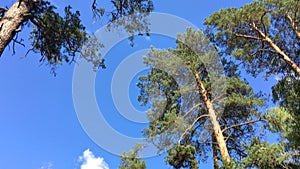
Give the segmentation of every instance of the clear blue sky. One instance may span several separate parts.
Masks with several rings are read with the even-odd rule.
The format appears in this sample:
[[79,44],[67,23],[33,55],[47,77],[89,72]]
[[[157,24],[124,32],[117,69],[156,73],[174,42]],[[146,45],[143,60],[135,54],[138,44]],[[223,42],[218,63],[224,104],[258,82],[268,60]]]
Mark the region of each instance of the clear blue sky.
[[[80,125],[74,107],[72,97],[72,81],[74,64],[70,65],[66,64],[56,70],[58,74],[55,78],[50,72],[48,65],[40,65],[39,60],[39,55],[31,54],[26,58],[21,58],[29,47],[27,40],[28,36],[28,30],[24,30],[19,36],[25,39],[26,48],[21,47],[17,47],[16,55],[12,56],[12,51],[7,48],[0,59],[0,143],[0,158],[1,168],[10,169],[66,169],[81,168],[80,156],[86,151],[85,157],[91,161],[94,159],[92,153],[97,157],[103,158],[108,165],[110,169],[116,169],[120,162],[118,157],[102,149],[89,138]],[[144,48],[148,48],[151,43],[159,47],[165,47],[174,46],[174,41],[161,37],[153,37],[150,41],[143,38],[137,38],[135,47],[131,48],[126,40],[117,45],[107,56],[107,69],[98,71],[96,82],[96,94],[98,99],[103,101],[98,103],[101,107],[107,120],[114,128],[122,133],[132,136],[139,136],[138,132],[146,125],[136,124],[121,117],[114,106],[110,93],[110,80],[116,66],[129,54]],[[202,29],[203,20],[213,12],[225,7],[241,6],[251,1],[248,0],[231,1],[217,0],[213,1],[179,0],[165,0],[161,1],[155,0],[154,3],[156,12],[162,12],[176,15],[189,21]],[[94,32],[106,23],[103,21],[93,23],[91,8],[90,10],[91,1],[60,1],[56,0],[51,2],[58,6],[58,10],[62,10],[64,6],[69,4],[82,13],[81,17],[89,32]],[[166,166],[161,157],[156,157],[147,159],[147,165],[149,169],[162,168],[171,168]],[[134,79],[130,88],[130,98],[133,104],[139,109],[136,99],[138,91],[134,85],[137,79]],[[268,85],[263,88],[261,84],[262,80],[253,80],[252,78],[251,82],[257,91],[261,89],[267,92],[271,92]],[[0,2],[0,6],[5,5],[9,7],[14,1],[9,0]],[[106,2],[99,1],[99,4],[104,3],[109,4]],[[210,162],[206,168],[211,168]],[[85,150],[90,149],[90,152]]]

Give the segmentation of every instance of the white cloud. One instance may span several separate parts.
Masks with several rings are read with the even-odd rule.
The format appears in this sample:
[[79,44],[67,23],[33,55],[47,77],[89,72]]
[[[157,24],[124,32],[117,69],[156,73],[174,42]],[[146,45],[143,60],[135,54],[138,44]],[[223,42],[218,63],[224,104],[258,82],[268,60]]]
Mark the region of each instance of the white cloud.
[[82,164],[80,168],[83,169],[109,169],[108,165],[107,164],[104,160],[104,159],[99,157],[95,157],[93,153],[88,149],[83,152],[83,156],[80,156],[79,159],[81,163],[82,161]]
[[38,169],[52,169],[53,168],[53,164],[50,162],[44,164]]

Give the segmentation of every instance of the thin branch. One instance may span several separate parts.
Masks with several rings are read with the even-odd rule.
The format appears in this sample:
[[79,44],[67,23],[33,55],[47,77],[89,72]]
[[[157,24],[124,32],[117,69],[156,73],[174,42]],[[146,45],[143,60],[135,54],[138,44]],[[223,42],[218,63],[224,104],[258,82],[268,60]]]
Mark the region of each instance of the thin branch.
[[30,17],[30,21],[36,26],[42,29],[44,29],[46,26],[39,22],[34,19],[35,18]]
[[229,135],[226,137],[225,142],[227,142],[227,141],[230,137],[232,135],[233,131],[231,131]]
[[249,39],[262,40],[264,39],[254,36],[250,35],[239,34],[237,33],[232,33],[236,36],[239,37],[241,37]]
[[221,95],[220,95],[217,97],[211,100],[211,103],[215,103],[213,102],[219,99],[221,99],[228,94],[225,93]]
[[34,48],[30,48],[32,49],[29,49],[23,57],[20,58],[22,59],[24,58],[27,57],[28,54],[32,51],[34,52]]
[[199,103],[195,105],[181,117],[183,118],[187,116],[187,115],[193,111],[193,109],[197,108],[198,107],[203,104],[204,104],[204,102],[200,102],[202,103]]
[[252,56],[253,56],[260,52],[266,51],[276,54],[274,53],[278,53],[276,51],[264,48],[260,49],[259,48],[256,52],[249,54]]
[[[266,27],[263,21],[264,16],[268,13],[267,12],[263,12],[265,13],[261,16],[261,23],[263,27],[264,31],[264,33],[267,37],[267,32]],[[264,49],[264,41],[261,41],[262,45],[262,47],[260,48]],[[262,58],[262,54],[261,52],[261,56]]]
[[241,126],[250,124],[262,121],[261,119],[257,120],[253,120],[243,123],[230,126],[222,130],[222,134],[223,133],[228,130],[232,128],[239,127]]
[[261,16],[261,24],[263,25],[264,33],[267,37],[267,32],[266,27],[263,21],[264,16],[268,13],[267,12],[263,12],[265,13]]
[[97,3],[95,2],[98,0],[93,0],[92,7],[93,10],[96,10]]
[[200,119],[204,117],[208,117],[210,115],[207,114],[203,114],[205,115],[202,115],[196,118],[193,122],[184,132],[180,137],[177,143],[178,143],[179,146],[180,144],[180,143],[184,136],[188,131],[192,129],[192,128]]
[[13,47],[13,54],[14,56],[16,52],[15,49],[15,44],[18,44],[24,47],[25,47],[25,44],[21,42],[25,41],[21,38],[22,39],[18,40],[18,32],[15,37],[16,38],[11,39],[13,40],[12,49]]
[[295,22],[289,14],[287,14],[287,17],[291,24],[293,29],[295,32],[298,38],[300,38],[300,31],[299,31],[297,26]]

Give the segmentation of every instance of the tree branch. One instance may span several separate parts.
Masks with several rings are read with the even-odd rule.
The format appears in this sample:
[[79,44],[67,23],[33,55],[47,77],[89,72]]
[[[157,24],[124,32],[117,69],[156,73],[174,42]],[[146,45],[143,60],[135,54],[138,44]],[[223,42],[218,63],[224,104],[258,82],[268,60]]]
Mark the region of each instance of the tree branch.
[[227,95],[225,92],[224,94],[222,94],[218,96],[211,100],[211,103],[214,103],[216,100],[221,99],[224,97],[228,96]]
[[239,34],[234,32],[233,33],[234,35],[238,37],[241,37],[249,39],[262,40],[264,39],[254,36],[250,35]]
[[259,34],[263,39],[264,40],[269,43],[269,44],[279,55],[293,70],[299,77],[300,75],[300,69],[296,63],[287,55],[281,50],[279,46],[278,46],[264,33],[258,28],[254,22],[251,24],[250,25],[255,31],[259,33]]
[[206,114],[204,114],[196,118],[193,122],[183,133],[180,137],[177,143],[178,143],[179,146],[180,144],[180,143],[184,136],[188,131],[192,129],[192,128],[200,119],[204,117],[208,117],[210,115]]
[[18,40],[18,32],[15,37],[12,39],[13,43],[12,46],[13,50],[13,54],[14,56],[16,52],[15,49],[15,44],[18,44],[24,47],[25,47],[24,43],[21,43],[25,40],[22,39]]
[[46,26],[41,23],[35,20],[34,18],[30,17],[30,21],[36,26],[42,29],[46,28],[44,27]]
[[222,134],[223,133],[228,130],[232,128],[239,127],[241,126],[250,124],[255,123],[263,120],[260,119],[258,120],[253,120],[243,123],[230,126],[222,130]]
[[96,10],[97,3],[95,2],[98,0],[93,0],[92,7],[93,10]]
[[182,116],[182,118],[186,117],[188,114],[192,112],[192,110],[198,107],[203,104],[204,104],[204,102],[200,102],[202,103],[199,103],[195,105],[188,111]]
[[291,23],[292,27],[296,34],[299,39],[300,37],[300,30],[299,32],[298,27],[295,22],[289,14],[286,15],[286,16],[290,23]]

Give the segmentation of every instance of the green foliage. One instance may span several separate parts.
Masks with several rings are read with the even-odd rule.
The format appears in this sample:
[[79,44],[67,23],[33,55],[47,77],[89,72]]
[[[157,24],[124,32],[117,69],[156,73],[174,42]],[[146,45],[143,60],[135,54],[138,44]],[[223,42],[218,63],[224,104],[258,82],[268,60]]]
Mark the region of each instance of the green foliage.
[[[175,168],[189,167],[197,165],[200,161],[205,160],[211,150],[213,135],[211,131],[211,125],[206,115],[208,112],[203,101],[203,96],[197,83],[195,77],[198,75],[208,91],[207,95],[212,102],[216,111],[219,112],[218,119],[224,134],[230,155],[239,159],[247,156],[244,145],[249,143],[255,134],[255,130],[254,123],[260,121],[260,114],[258,110],[265,103],[260,94],[254,94],[252,89],[245,81],[241,80],[234,63],[224,58],[221,62],[214,48],[203,34],[201,30],[193,30],[189,27],[184,34],[177,35],[177,49],[170,49],[160,50],[152,47],[144,61],[151,69],[150,73],[145,76],[141,76],[138,86],[141,90],[140,96],[138,98],[142,105],[151,105],[147,113],[150,120],[149,127],[145,129],[145,136],[161,150],[168,149],[168,155],[165,160]],[[221,159],[218,151],[217,158]],[[222,76],[224,73],[227,77]]]
[[279,102],[280,106],[287,107],[285,108],[296,114],[300,114],[300,82],[298,78],[294,76],[285,75],[282,79],[281,78],[278,82],[273,88],[272,86],[273,100],[275,102]]
[[113,21],[124,16],[127,16],[139,13],[149,13],[154,9],[153,2],[150,0],[113,0],[111,1],[114,6],[116,10],[112,11],[112,21]]
[[100,68],[105,69],[106,67],[104,63],[105,60],[103,59],[101,54],[100,49],[104,47],[104,45],[100,43],[99,39],[94,35],[91,35],[90,37],[89,35],[80,53],[80,56],[87,60],[89,62],[93,63],[94,67],[94,71],[96,71]]
[[42,57],[40,61],[47,61],[52,67],[53,74],[54,73],[56,65],[60,64],[64,61],[68,63],[73,61],[76,54],[80,52],[84,43],[87,39],[87,33],[85,32],[85,28],[81,23],[79,11],[77,11],[74,13],[71,12],[71,7],[67,6],[65,9],[65,15],[66,16],[62,17],[54,11],[55,7],[50,5],[46,2],[44,11],[38,11],[43,13],[37,14],[36,18],[32,18],[32,22],[36,25],[35,26],[31,33],[31,43],[33,47],[31,50],[35,52],[39,52]]
[[111,1],[113,5],[115,10],[109,13],[111,17],[109,25],[111,27],[121,27],[126,30],[126,31],[129,35],[129,39],[131,43],[131,47],[135,44],[133,42],[135,34],[141,35],[145,34],[149,37],[149,31],[148,25],[150,24],[147,19],[146,16],[148,16],[150,12],[151,12],[155,9],[154,8],[152,0],[113,0]]
[[133,150],[131,150],[128,152],[126,153],[125,151],[120,157],[122,161],[120,165],[119,164],[119,169],[144,169],[146,168],[146,164],[145,161],[141,161],[139,155],[139,151],[141,151],[141,145],[136,145]]
[[[51,66],[51,72],[55,74],[56,67],[64,62],[69,63],[73,62],[78,54],[94,64],[94,69],[103,68],[105,67],[103,58],[101,56],[98,50],[104,46],[92,35],[88,35],[84,27],[81,22],[79,11],[71,12],[71,6],[65,7],[64,16],[55,11],[56,7],[45,0],[35,1],[37,2],[26,1],[22,1],[28,8],[29,12],[23,15],[25,20],[21,23],[21,27],[26,25],[33,24],[33,29],[31,32],[30,37],[32,48],[27,51],[26,56],[30,52],[40,53],[41,57],[40,62],[45,62]],[[153,4],[151,0],[111,0],[113,7],[112,11],[107,12],[107,10],[101,7],[97,8],[97,0],[93,0],[92,7],[95,18],[104,16],[108,17],[109,26],[124,29],[130,36],[131,43],[133,44],[133,38],[135,34],[141,35],[145,33],[148,37],[149,35],[148,21],[145,17],[154,9]],[[13,43],[18,43],[24,46],[21,41],[14,40]],[[4,14],[6,9],[0,10],[0,15]]]
[[198,163],[196,159],[195,160],[196,148],[193,146],[189,146],[191,145],[186,146],[178,145],[177,146],[173,148],[168,150],[168,156],[166,156],[165,160],[172,166],[176,169],[183,168],[188,168],[192,169],[196,167]]
[[[286,136],[284,137],[287,138],[290,142],[291,146],[296,148],[300,148],[300,143],[299,145],[300,137],[300,122],[299,124],[300,116],[300,81],[296,78],[293,76],[284,76],[272,89],[274,102],[278,102],[281,107],[280,109],[275,109],[274,114],[278,115],[281,119],[282,120],[278,122],[280,123],[275,126],[277,127],[279,131],[283,132]],[[280,128],[278,127],[281,126]]]
[[287,145],[284,143],[277,143],[271,144],[265,141],[262,141],[256,137],[254,137],[252,141],[247,145],[245,145],[246,153],[247,151],[247,156],[238,161],[234,159],[229,163],[224,164],[221,168],[224,169],[255,169],[253,168],[262,169],[296,169],[300,167],[298,160],[295,160],[295,155],[298,153],[292,152],[287,152],[286,149]]
[[280,108],[275,108],[268,110],[270,111],[266,113],[266,119],[268,120],[269,124],[269,128],[271,132],[275,132],[280,133],[281,138],[282,142],[286,142],[288,146],[286,151],[294,151],[299,149],[300,132],[299,131],[299,115],[296,115],[292,113],[283,107],[278,107]]
[[288,134],[289,135],[293,133],[291,129],[295,124],[295,120],[291,114],[283,108],[272,108],[267,112],[265,116],[269,123],[269,125],[270,131],[275,132],[282,132],[282,138],[286,138]]
[[226,8],[214,13],[204,21],[208,27],[207,31],[210,38],[221,50],[224,55],[230,55],[241,61],[248,71],[254,75],[264,72],[267,76],[271,74],[283,73],[288,73],[293,72],[288,63],[283,60],[278,52],[265,39],[259,32],[260,31],[268,37],[288,56],[299,66],[300,60],[298,59],[299,51],[299,39],[295,33],[299,29],[294,29],[288,17],[289,15],[299,28],[300,2],[297,0],[289,0],[285,1],[279,0],[257,0],[249,4],[245,5],[240,8]]
[[[246,156],[247,154],[243,145],[248,143],[255,135],[257,127],[255,123],[259,122],[262,118],[259,110],[265,103],[263,97],[259,94],[255,94],[250,86],[239,78],[228,78],[227,83],[227,96],[225,100],[225,107],[222,115],[219,120],[220,121],[220,125],[225,126],[221,128],[226,131],[223,133],[225,137],[230,137],[227,141],[228,148],[232,157],[241,158]],[[241,125],[231,128],[229,127],[235,125]],[[251,122],[248,125],[247,122]]]
[[289,168],[290,168],[288,163],[290,158],[289,155],[290,154],[285,152],[285,146],[283,143],[275,144],[270,144],[265,141],[263,142],[256,138],[255,137],[251,144],[247,147],[247,154],[248,154],[247,158],[242,159],[240,163],[242,167],[240,168],[251,168],[268,169]]
[[[299,29],[300,1],[296,0],[289,0],[285,1],[277,0],[257,0],[249,4],[245,5],[240,8],[231,8],[223,9],[215,13],[205,20],[205,24],[208,26],[207,33],[212,41],[220,48],[224,56],[233,56],[243,64],[248,72],[255,76],[260,73],[265,73],[266,77],[272,74],[283,76],[273,88],[272,86],[273,101],[279,103],[279,108],[270,109],[262,118],[266,120],[268,125],[268,130],[281,134],[281,139],[279,144],[272,144],[258,142],[247,150],[247,155],[244,159],[245,164],[241,167],[273,168],[296,167],[299,163],[298,154],[300,137],[299,112],[300,95],[299,80],[291,65],[287,60],[283,60],[280,50],[298,66],[300,62],[299,57]],[[292,160],[296,162],[294,164],[287,162]],[[274,47],[275,44],[278,48]]]

